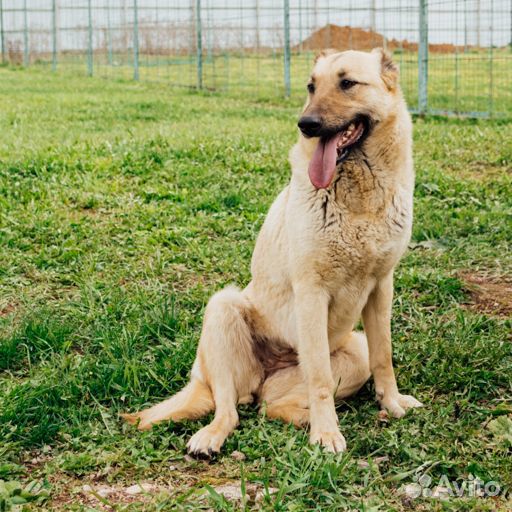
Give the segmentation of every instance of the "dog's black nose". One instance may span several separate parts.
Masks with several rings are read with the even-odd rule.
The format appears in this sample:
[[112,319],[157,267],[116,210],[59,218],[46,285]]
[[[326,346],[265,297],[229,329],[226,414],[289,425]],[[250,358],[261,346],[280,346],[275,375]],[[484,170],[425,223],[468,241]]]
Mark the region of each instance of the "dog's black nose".
[[304,135],[311,137],[317,136],[322,128],[322,121],[320,117],[316,116],[304,116],[299,119],[298,126]]

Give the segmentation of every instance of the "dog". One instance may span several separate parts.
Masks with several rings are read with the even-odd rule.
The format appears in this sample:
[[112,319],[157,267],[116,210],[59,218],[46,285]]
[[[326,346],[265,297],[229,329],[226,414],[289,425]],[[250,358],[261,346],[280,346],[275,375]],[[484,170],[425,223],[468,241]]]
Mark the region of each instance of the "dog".
[[[189,384],[171,398],[139,413],[122,415],[142,431],[163,420],[197,419],[215,410],[212,422],[193,435],[186,446],[191,454],[208,457],[220,450],[226,438],[238,425],[237,404],[250,403],[256,397],[269,418],[277,418],[300,427],[310,425],[310,443],[319,443],[326,451],[338,453],[346,449],[346,441],[339,429],[334,401],[355,394],[373,375],[377,402],[394,417],[402,417],[407,409],[422,406],[418,399],[399,393],[393,368],[390,326],[394,269],[409,243],[412,223],[414,181],[411,120],[398,81],[398,68],[384,49],[369,51],[325,51],[318,55],[307,87],[308,98],[298,124],[300,138],[290,153],[292,178],[271,207],[257,239],[251,266],[252,280],[243,291],[231,286],[213,295],[207,306],[200,340]],[[364,333],[353,330],[362,316]]]

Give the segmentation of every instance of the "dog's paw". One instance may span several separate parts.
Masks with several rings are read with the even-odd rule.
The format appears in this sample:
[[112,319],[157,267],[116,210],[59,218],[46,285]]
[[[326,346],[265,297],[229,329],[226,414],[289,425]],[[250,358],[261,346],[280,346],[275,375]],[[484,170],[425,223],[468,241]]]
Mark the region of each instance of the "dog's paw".
[[220,451],[221,447],[224,442],[225,438],[215,427],[208,425],[197,432],[192,436],[187,444],[187,450],[190,455],[195,457],[204,459],[213,457]]
[[338,431],[333,432],[311,432],[310,437],[310,444],[320,444],[324,450],[333,453],[340,453],[346,450],[346,441],[343,435]]
[[380,404],[382,408],[388,411],[393,417],[398,418],[403,417],[408,409],[421,407],[424,405],[412,396],[399,394],[388,398],[384,398],[380,400]]
[[137,429],[142,431],[151,429],[153,424],[148,418],[147,419],[142,411],[138,413],[131,413],[133,414],[128,413],[120,414],[120,417],[127,422],[137,427]]

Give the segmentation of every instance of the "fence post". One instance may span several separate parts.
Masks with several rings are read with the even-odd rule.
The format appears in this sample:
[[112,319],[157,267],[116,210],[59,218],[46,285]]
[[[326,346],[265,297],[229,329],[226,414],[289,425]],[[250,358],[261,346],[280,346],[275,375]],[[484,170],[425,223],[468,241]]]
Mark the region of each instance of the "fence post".
[[4,11],[3,0],[0,0],[0,43],[2,46],[2,65],[5,61],[5,48],[4,27]]
[[468,15],[467,0],[464,0],[463,4],[464,10],[464,53],[468,53]]
[[139,40],[138,17],[138,7],[137,0],[134,0],[133,3],[134,14],[133,37],[134,69],[134,74],[133,78],[137,81],[139,80]]
[[290,19],[289,4],[289,0],[284,0],[284,74],[285,96],[289,98],[291,91],[290,68],[291,51],[290,48]]
[[494,1],[490,0],[490,24],[489,31],[490,35],[489,54],[489,90],[488,101],[489,117],[493,117],[493,104],[494,82],[493,58],[494,34]]
[[302,19],[302,13],[303,11],[302,6],[302,2],[303,1],[299,0],[298,8],[299,12],[299,20],[298,24],[299,38],[299,54],[302,54],[303,50],[303,40]]
[[201,0],[196,0],[195,12],[196,18],[196,48],[197,70],[197,89],[203,89],[203,66],[202,43],[202,35],[201,12]]
[[56,0],[52,0],[52,70],[54,73],[57,69],[57,9]]
[[92,15],[92,11],[91,0],[88,0],[87,7],[88,5],[88,40],[87,63],[87,68],[88,76],[93,76],[93,38]]
[[[255,0],[255,15],[256,37],[256,47],[258,55],[259,57],[261,43],[260,36],[260,0]],[[258,75],[259,77],[259,72]]]
[[107,13],[107,45],[108,59],[108,63],[112,68],[113,62],[113,58],[112,39],[111,28],[110,5],[110,0],[108,0],[106,5]]
[[28,25],[28,17],[27,2],[28,1],[24,0],[23,5],[23,9],[24,31],[24,55],[23,62],[25,67],[29,66],[29,61],[30,57],[29,50]]
[[424,116],[427,112],[428,106],[428,21],[428,11],[427,4],[428,0],[419,0],[419,36],[418,59],[418,109],[420,114]]
[[[372,0],[371,2],[370,15],[370,25],[372,32],[376,33],[376,0]],[[385,14],[385,10],[384,9],[383,14]]]
[[[459,106],[459,46],[455,44],[455,68],[454,79],[455,99],[455,103],[454,108],[456,114],[459,110],[458,104]],[[459,28],[458,22],[459,16],[458,2],[455,5],[455,26],[454,30],[457,35]]]
[[3,0],[0,0],[0,35],[1,55],[2,63],[5,63],[5,49],[4,28],[3,7]]
[[480,0],[476,0],[476,45],[479,51],[481,43],[480,39],[481,30],[480,27],[481,22],[480,15]]

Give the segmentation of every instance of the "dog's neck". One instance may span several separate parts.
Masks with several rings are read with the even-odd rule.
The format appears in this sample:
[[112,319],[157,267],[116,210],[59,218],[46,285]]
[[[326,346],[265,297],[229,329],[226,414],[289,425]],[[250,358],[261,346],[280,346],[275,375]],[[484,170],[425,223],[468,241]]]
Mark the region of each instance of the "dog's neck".
[[[396,115],[374,126],[372,132],[360,147],[353,150],[346,161],[342,163],[337,172],[334,185],[336,189],[336,201],[347,206],[351,211],[368,212],[384,209],[392,199],[398,188],[408,190],[412,194],[414,178],[412,167],[411,142],[404,137],[403,123],[407,123],[410,118],[400,120]],[[409,129],[404,133],[410,133]]]
[[[375,124],[371,132],[360,147],[353,148],[345,161],[338,166],[334,179],[328,188],[317,190],[318,195],[327,197],[354,212],[375,212],[384,208],[392,198],[398,187],[412,192],[414,179],[412,167],[412,145],[410,139],[410,118],[407,112],[403,113],[399,111],[398,115],[393,115]],[[292,184],[308,193],[315,190],[309,180],[308,165],[317,143],[316,139],[306,139],[301,136],[289,155],[293,173]]]

